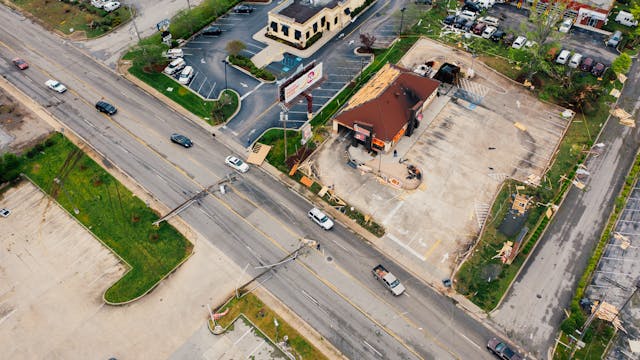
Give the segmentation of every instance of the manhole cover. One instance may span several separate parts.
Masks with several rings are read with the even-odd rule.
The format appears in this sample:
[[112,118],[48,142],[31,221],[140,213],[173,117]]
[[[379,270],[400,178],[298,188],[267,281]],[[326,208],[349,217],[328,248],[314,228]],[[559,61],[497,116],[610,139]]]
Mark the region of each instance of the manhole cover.
[[330,256],[325,259],[329,262],[333,262],[331,261],[333,260],[331,256]]

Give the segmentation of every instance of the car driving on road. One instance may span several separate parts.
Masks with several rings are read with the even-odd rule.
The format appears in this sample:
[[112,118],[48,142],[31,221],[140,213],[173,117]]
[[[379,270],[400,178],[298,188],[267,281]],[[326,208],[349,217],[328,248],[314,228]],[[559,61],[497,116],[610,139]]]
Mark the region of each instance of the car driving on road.
[[507,360],[523,360],[523,357],[510,348],[506,343],[496,338],[492,338],[487,342],[487,347],[493,354],[497,355],[500,359]]
[[116,107],[104,101],[98,101],[95,106],[98,111],[109,115],[114,115],[117,111]]
[[29,67],[28,63],[24,60],[20,58],[14,58],[12,61],[14,65],[20,69],[20,70],[24,70],[28,68]]
[[324,229],[326,230],[330,230],[334,225],[333,221],[323,212],[320,210],[314,207],[308,212],[308,216],[315,222]]
[[227,156],[225,160],[225,164],[240,172],[245,173],[249,170],[249,165],[240,159],[234,156]]
[[172,142],[181,145],[186,148],[189,148],[193,146],[193,142],[187,137],[183,135],[177,133],[173,133],[170,138]]
[[50,79],[45,82],[45,84],[46,86],[52,90],[53,90],[59,93],[64,93],[67,89],[64,85],[56,80],[52,79]]

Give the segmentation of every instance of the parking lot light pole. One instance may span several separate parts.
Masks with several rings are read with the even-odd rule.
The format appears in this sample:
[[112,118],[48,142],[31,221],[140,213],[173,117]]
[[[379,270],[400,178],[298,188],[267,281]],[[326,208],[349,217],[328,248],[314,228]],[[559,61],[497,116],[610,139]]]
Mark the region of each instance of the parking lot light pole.
[[400,9],[401,13],[401,20],[399,32],[398,36],[402,34],[403,24],[403,22],[404,14],[406,10],[406,7],[404,7]]
[[221,61],[224,63],[224,70],[225,82],[225,86],[224,90],[227,90],[227,67],[228,61],[225,59]]

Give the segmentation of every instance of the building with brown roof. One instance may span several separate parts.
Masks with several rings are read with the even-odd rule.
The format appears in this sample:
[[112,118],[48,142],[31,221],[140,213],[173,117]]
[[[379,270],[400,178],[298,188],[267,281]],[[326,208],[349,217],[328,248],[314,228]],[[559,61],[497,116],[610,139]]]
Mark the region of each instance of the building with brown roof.
[[273,37],[281,39],[298,48],[305,48],[322,36],[324,32],[334,35],[351,23],[354,11],[365,4],[365,0],[287,0],[268,13],[267,35]]
[[406,69],[387,63],[373,78],[354,95],[337,116],[333,119],[333,131],[337,132],[342,128],[353,130],[353,137],[360,143],[370,150],[388,152],[398,143],[402,136],[411,136],[415,128],[419,126],[422,119],[422,113],[437,95],[437,90],[441,82],[420,76]]

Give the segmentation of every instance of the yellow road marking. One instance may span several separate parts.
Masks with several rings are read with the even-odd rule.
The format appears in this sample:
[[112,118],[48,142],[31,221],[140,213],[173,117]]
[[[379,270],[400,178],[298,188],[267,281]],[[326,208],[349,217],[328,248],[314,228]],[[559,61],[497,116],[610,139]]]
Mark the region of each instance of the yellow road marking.
[[442,240],[440,239],[438,239],[424,254],[424,258],[427,259],[431,254],[440,244]]

